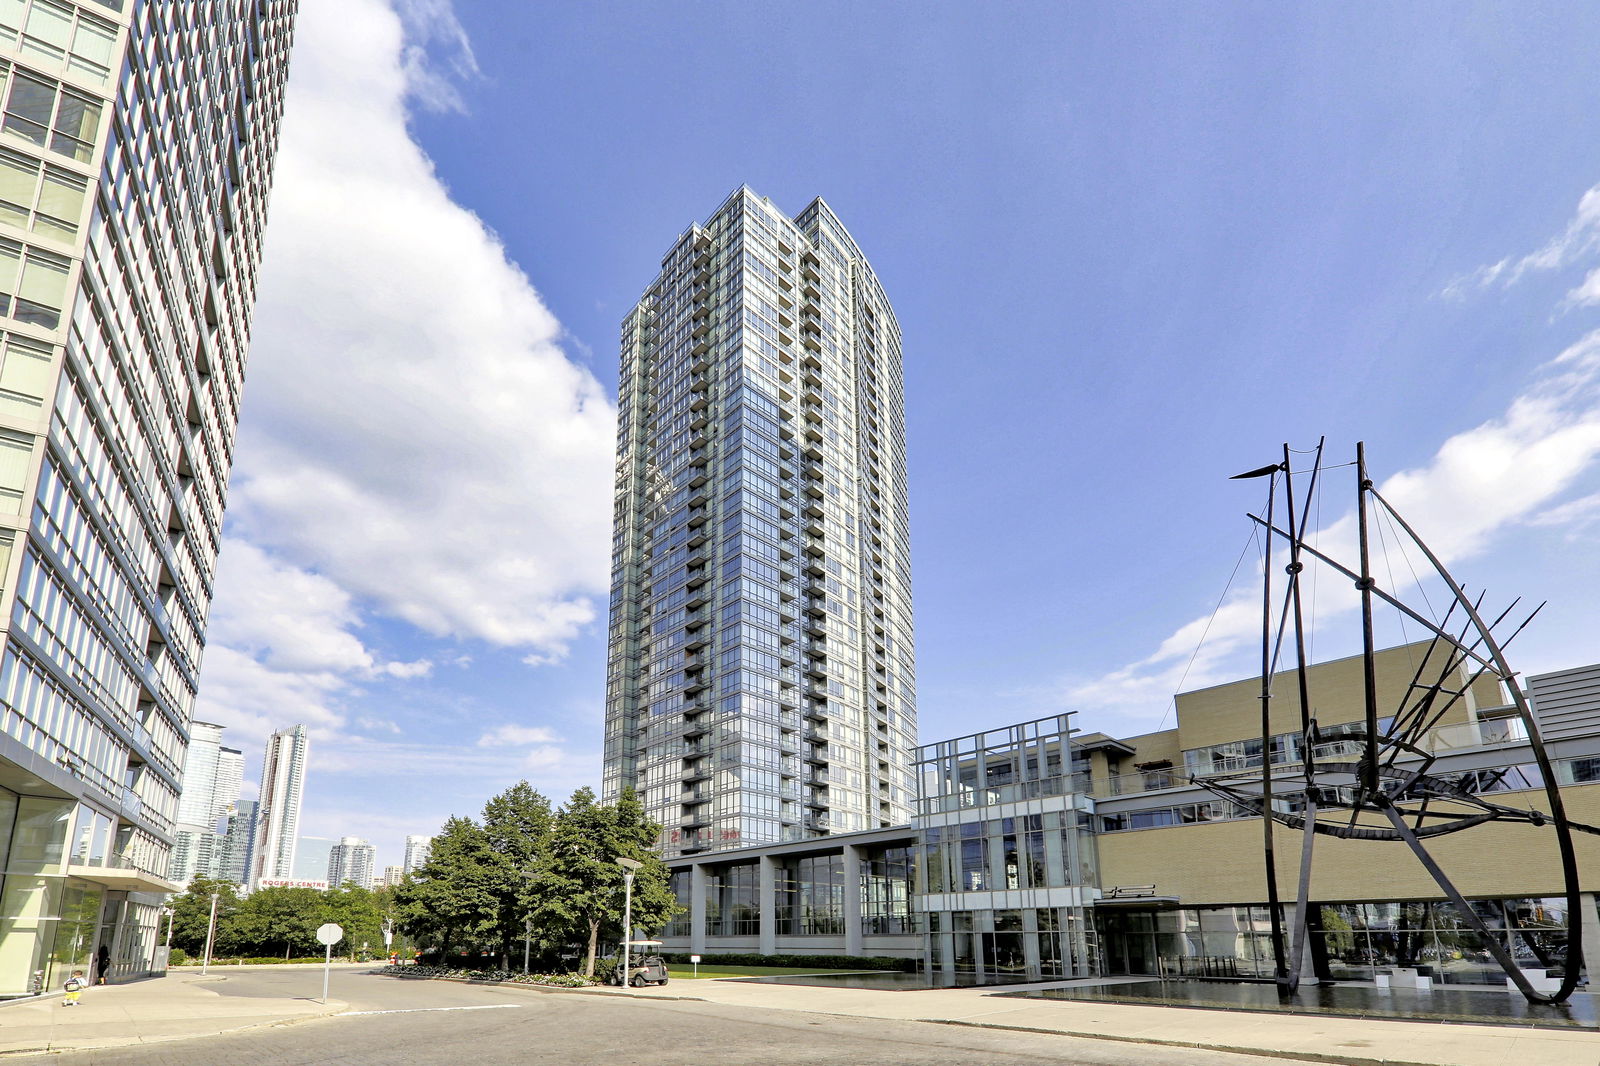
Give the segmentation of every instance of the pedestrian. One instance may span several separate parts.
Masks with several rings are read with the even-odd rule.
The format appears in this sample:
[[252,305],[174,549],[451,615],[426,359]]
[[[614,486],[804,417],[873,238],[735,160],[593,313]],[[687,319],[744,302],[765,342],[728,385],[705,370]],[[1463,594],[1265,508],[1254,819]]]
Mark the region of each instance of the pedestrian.
[[64,984],[65,995],[63,1003],[64,1006],[73,1006],[78,1005],[79,998],[83,989],[89,985],[82,970],[74,970]]
[[99,946],[96,956],[95,970],[97,979],[95,983],[103,985],[107,983],[108,974],[111,960],[108,946],[103,943]]

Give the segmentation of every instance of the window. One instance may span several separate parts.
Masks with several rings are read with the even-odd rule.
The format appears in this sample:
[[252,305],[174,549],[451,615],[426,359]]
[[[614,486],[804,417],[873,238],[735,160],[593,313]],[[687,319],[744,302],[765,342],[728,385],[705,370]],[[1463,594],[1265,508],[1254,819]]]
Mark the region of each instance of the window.
[[64,90],[57,84],[13,71],[0,128],[33,144],[80,162],[89,162],[94,154],[93,139],[99,123],[101,104],[96,101]]
[[23,493],[31,463],[33,437],[0,430],[0,508],[12,512],[20,510]]
[[0,0],[0,42],[20,45],[20,50],[30,61],[48,69],[66,72],[102,84],[110,77],[112,56],[118,29],[113,23],[77,10],[74,6],[54,0],[5,0]]
[[51,380],[52,350],[49,346],[10,334],[2,334],[0,338],[0,412],[23,418],[37,417],[45,396],[52,394]]
[[0,221],[68,242],[76,236],[86,193],[86,179],[19,153],[0,149]]

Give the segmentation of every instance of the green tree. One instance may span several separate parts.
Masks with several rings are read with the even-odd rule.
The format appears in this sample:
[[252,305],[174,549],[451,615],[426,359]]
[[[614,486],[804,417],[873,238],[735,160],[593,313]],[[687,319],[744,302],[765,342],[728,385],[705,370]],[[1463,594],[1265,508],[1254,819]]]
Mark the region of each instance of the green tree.
[[375,892],[347,881],[344,887],[327,891],[321,894],[319,921],[339,924],[344,932],[344,939],[334,947],[335,954],[355,954],[365,944],[369,951],[380,951],[382,947],[381,923],[383,916]]
[[502,968],[509,966],[515,943],[524,936],[524,920],[538,909],[537,896],[538,874],[546,860],[552,832],[552,814],[549,800],[531,787],[527,781],[522,781],[487,801],[483,813],[483,830],[492,864],[497,900],[498,951]]
[[316,929],[324,920],[323,893],[316,889],[293,887],[258,888],[241,902],[219,934],[219,941],[227,953],[247,956],[282,955],[311,955],[320,953],[321,947],[315,936]]
[[452,951],[500,948],[499,926],[504,869],[483,828],[468,818],[451,817],[433,839],[429,859],[395,890],[394,907],[401,929],[420,943],[431,945],[447,956]]
[[667,870],[653,850],[661,827],[647,818],[632,789],[626,789],[615,806],[598,804],[591,789],[581,787],[557,814],[547,859],[539,874],[539,901],[544,919],[552,925],[565,928],[586,945],[583,973],[592,977],[602,935],[623,934],[624,875],[616,859],[623,856],[643,863],[635,876],[632,898],[632,914],[636,929],[656,930],[670,918],[678,906],[669,889]]
[[240,904],[237,884],[231,881],[196,878],[190,885],[187,891],[172,898],[170,902],[173,908],[172,931],[172,945],[190,954],[203,954],[210,914],[211,896],[214,892],[218,895],[217,916],[219,930],[225,926]]

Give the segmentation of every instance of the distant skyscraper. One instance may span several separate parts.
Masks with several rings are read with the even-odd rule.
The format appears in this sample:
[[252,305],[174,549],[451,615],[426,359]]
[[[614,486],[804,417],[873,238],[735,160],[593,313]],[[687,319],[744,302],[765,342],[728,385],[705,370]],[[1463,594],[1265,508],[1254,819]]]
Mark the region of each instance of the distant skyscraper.
[[399,885],[403,880],[405,872],[402,866],[394,865],[385,866],[382,881],[383,885],[387,887],[391,887]]
[[185,761],[175,837],[167,874],[169,880],[185,886],[194,878],[217,876],[216,863],[222,819],[237,800],[243,773],[243,757],[241,751],[221,746],[223,727],[212,723],[194,722]]
[[298,824],[303,797],[309,748],[305,725],[297,725],[290,729],[274,733],[267,744],[263,767],[256,819],[257,835],[253,851],[252,885],[263,878],[288,878],[296,876],[295,869]]
[[663,258],[661,272],[623,324],[603,792],[608,800],[633,785],[651,816],[667,827],[663,844],[668,855],[902,824],[911,817],[916,718],[900,331],[870,264],[835,215],[819,198],[792,220],[743,187],[703,225],[690,226]]
[[420,866],[427,862],[430,854],[432,837],[424,835],[408,835],[405,839],[405,850],[403,860],[403,873],[412,873]]
[[257,805],[254,801],[241,800],[228,812],[225,832],[214,863],[215,877],[243,884],[247,882],[251,866],[250,862],[255,836],[255,817]]
[[308,836],[298,838],[296,849],[296,857],[292,870],[292,877],[297,880],[328,881],[330,849],[337,842],[331,838]]
[[223,520],[296,5],[292,0],[216,0],[183,4],[135,0],[8,0],[0,5],[0,776],[0,839],[10,841],[0,926],[0,997],[22,995],[39,967],[49,988],[83,960],[61,945],[114,945],[112,979],[149,970],[179,814],[179,795]]
[[351,882],[363,888],[371,888],[375,863],[375,849],[368,841],[354,837],[343,837],[329,851],[327,879],[331,888],[339,887],[347,882]]

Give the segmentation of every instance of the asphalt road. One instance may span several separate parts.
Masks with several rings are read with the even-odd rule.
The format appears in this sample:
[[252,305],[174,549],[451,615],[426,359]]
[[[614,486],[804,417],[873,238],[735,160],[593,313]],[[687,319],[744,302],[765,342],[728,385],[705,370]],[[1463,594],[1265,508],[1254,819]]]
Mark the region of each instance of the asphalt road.
[[[709,1003],[544,993],[442,982],[397,980],[357,971],[334,972],[331,995],[350,1004],[349,1014],[220,1036],[52,1056],[61,1066],[367,1066],[396,1063],[460,1064],[467,1066],[542,1063],[570,1066],[867,1066],[972,1066],[976,1064],[1073,1064],[1077,1066],[1271,1066],[1278,1059],[922,1023],[827,1016],[778,1010],[742,1009]],[[224,995],[318,997],[321,991],[320,969],[242,972],[213,987]],[[673,991],[692,996],[693,982],[674,982]]]

